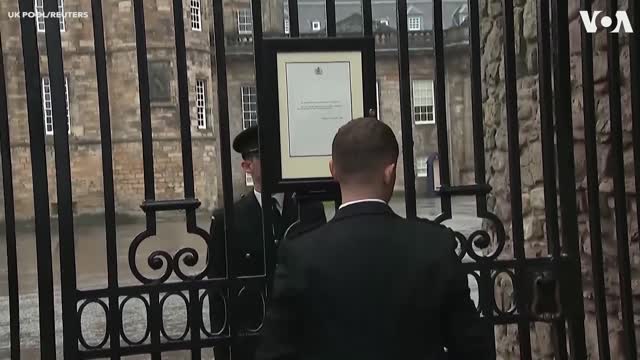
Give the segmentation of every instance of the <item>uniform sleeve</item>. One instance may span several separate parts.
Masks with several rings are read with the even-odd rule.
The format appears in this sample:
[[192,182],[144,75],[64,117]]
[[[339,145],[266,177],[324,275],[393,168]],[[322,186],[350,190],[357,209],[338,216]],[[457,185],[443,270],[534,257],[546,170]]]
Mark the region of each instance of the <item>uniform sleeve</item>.
[[[212,213],[209,235],[208,248],[209,269],[208,267],[208,277],[213,278],[224,277],[226,272],[225,251],[225,229],[223,211],[217,210]],[[226,308],[224,303],[218,299],[221,299],[213,294],[217,291],[211,288],[208,296],[210,309],[209,313],[212,329],[220,329],[224,324],[226,316]]]
[[264,338],[258,349],[256,360],[294,360],[298,359],[299,336],[303,330],[300,320],[303,309],[301,298],[304,285],[303,272],[298,261],[298,257],[293,255],[291,243],[280,248],[280,253],[281,262],[275,270],[273,292],[267,308],[262,334]]
[[318,202],[314,204],[315,208],[314,212],[318,215],[315,216],[315,223],[319,225],[323,225],[326,224],[326,216],[324,206],[322,202]]
[[300,219],[302,224],[303,232],[307,232],[315,229],[325,224],[326,224],[326,216],[323,203],[318,201],[314,201],[309,203],[302,206]]
[[221,277],[225,276],[226,269],[225,254],[225,233],[224,214],[222,210],[217,210],[212,213],[209,235],[210,233],[209,244],[209,250],[208,254],[210,263],[208,273],[209,277]]
[[[444,302],[443,321],[445,337],[445,346],[448,352],[448,360],[464,360],[468,359],[483,360],[496,359],[492,325],[480,317],[470,296],[467,277],[455,252],[455,246],[451,246],[443,261],[444,273],[449,275],[445,284],[446,290]],[[449,242],[455,243],[453,232],[448,230]]]

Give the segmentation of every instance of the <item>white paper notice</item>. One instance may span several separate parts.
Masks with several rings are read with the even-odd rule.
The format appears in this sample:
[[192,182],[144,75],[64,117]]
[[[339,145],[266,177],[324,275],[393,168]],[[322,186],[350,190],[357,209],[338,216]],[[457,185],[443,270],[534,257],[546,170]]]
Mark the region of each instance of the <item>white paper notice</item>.
[[316,156],[327,156],[331,154],[331,144],[338,129],[352,118],[351,70],[349,62],[326,62],[298,63],[286,63],[286,72],[288,107],[289,147],[290,157]]

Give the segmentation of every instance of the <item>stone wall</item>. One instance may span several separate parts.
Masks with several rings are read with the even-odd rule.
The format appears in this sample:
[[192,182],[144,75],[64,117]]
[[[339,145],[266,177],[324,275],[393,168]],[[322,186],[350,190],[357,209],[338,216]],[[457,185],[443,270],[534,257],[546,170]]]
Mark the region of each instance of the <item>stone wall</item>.
[[[516,0],[515,5],[515,41],[517,60],[518,117],[520,128],[520,159],[522,174],[522,191],[526,256],[531,257],[545,256],[547,252],[544,224],[544,197],[538,92],[536,0]],[[483,98],[488,181],[493,188],[489,201],[491,208],[505,224],[508,239],[502,257],[512,258],[510,199],[508,185],[507,152],[503,55],[502,3],[498,0],[481,0]],[[595,67],[599,186],[606,285],[612,358],[623,359],[621,351],[622,337],[616,247],[612,176],[612,161],[606,55],[606,32],[600,31],[595,37],[594,63]],[[590,241],[585,168],[586,168],[582,100],[580,25],[578,14],[578,1],[571,0],[569,5],[570,21],[572,103],[574,131],[574,148],[576,168],[576,186],[578,199],[580,242],[586,316],[587,344],[590,358],[597,359],[597,337],[593,300]],[[629,51],[627,41],[622,35],[620,53],[622,80],[622,99],[628,220],[633,272],[634,279],[640,270],[640,254],[638,244],[632,157],[630,88],[629,84]],[[517,331],[516,326],[501,326],[496,328],[499,358],[504,359],[518,358]],[[548,327],[537,324],[532,330],[531,341],[535,359],[553,359]],[[511,289],[499,286],[496,296],[502,296]],[[605,10],[604,1],[596,1],[593,8]],[[633,292],[637,299],[640,288],[634,283]],[[626,1],[621,1],[620,8],[627,9]]]
[[[599,204],[602,227],[602,241],[604,258],[609,334],[612,351],[612,358],[624,359],[622,352],[622,335],[620,293],[618,271],[617,242],[615,232],[614,200],[613,195],[613,155],[611,147],[611,128],[609,114],[609,94],[607,82],[607,46],[606,31],[599,31],[594,40],[594,74],[596,97],[596,115],[598,166],[600,198]],[[627,219],[632,272],[636,330],[636,338],[640,338],[640,328],[638,323],[640,286],[637,281],[640,274],[640,252],[638,230],[634,171],[633,164],[632,141],[640,141],[632,138],[630,67],[628,36],[622,35],[620,39],[620,58],[622,118]],[[588,335],[588,345],[597,360],[596,326],[592,284],[591,256],[586,187],[585,160],[576,161],[576,168],[578,187],[579,223],[585,293],[586,318],[585,322]],[[574,118],[574,131],[576,159],[584,159],[584,123],[582,115],[582,86],[579,38],[581,24],[575,2],[570,14],[571,20],[571,39],[572,93],[574,113],[581,115]],[[605,1],[596,0],[593,9],[606,9]],[[628,0],[620,0],[619,9],[623,10],[628,8]]]

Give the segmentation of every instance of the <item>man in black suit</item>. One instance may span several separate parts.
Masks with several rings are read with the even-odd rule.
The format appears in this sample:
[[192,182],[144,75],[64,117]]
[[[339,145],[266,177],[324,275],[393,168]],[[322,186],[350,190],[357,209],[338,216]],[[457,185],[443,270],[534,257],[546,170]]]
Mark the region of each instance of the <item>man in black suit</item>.
[[[262,216],[262,188],[261,165],[258,142],[258,127],[254,126],[243,131],[233,140],[233,149],[242,155],[241,165],[244,172],[250,175],[253,181],[253,190],[246,194],[234,204],[233,238],[228,240],[234,275],[241,276],[264,275],[264,250]],[[294,194],[276,193],[269,199],[268,210],[272,212],[273,236],[277,246],[286,234],[287,240],[327,222],[321,202],[305,203],[299,207]],[[209,277],[220,277],[225,276],[226,269],[224,240],[225,236],[224,209],[218,209],[213,212],[210,230],[211,238],[211,260]],[[241,320],[239,324],[241,331],[256,332],[261,326],[264,313],[260,291],[243,289],[238,294],[238,309]],[[253,359],[255,355],[255,344],[246,344],[234,348],[233,359]],[[214,328],[221,326],[224,321],[224,305],[211,302],[212,321]],[[228,358],[227,349],[215,348],[215,355],[217,360]]]
[[395,214],[388,206],[395,185],[398,144],[391,129],[384,123],[372,118],[352,120],[339,129],[332,146],[331,173],[340,184],[343,203],[332,221],[320,228],[282,246],[281,261],[276,270],[274,288],[263,332],[265,338],[257,356],[258,360],[372,360],[447,359],[474,360],[495,359],[490,327],[481,320],[471,299],[466,276],[455,253],[456,244],[451,230],[431,222],[404,219]]

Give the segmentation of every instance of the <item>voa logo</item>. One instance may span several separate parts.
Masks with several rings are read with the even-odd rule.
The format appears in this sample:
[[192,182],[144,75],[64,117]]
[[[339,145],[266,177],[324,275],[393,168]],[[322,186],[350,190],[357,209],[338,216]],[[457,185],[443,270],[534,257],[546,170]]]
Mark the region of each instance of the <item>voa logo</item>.
[[[588,11],[580,11],[580,15],[583,25],[588,33],[596,33],[598,26],[597,24],[598,16],[603,11],[595,11],[590,14]],[[619,33],[622,28],[624,33],[634,33],[633,29],[627,13],[624,11],[617,11],[615,15],[616,21],[616,25],[611,32],[615,33]],[[602,27],[609,29],[613,26],[613,19],[609,16],[607,15],[600,17],[599,22]]]

